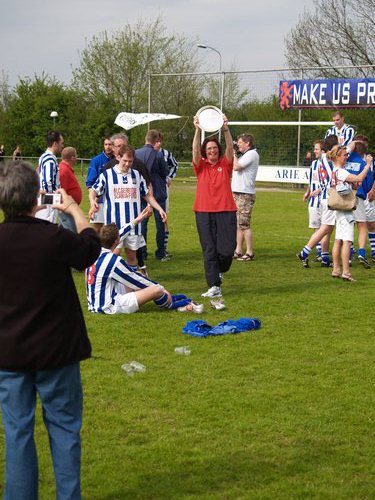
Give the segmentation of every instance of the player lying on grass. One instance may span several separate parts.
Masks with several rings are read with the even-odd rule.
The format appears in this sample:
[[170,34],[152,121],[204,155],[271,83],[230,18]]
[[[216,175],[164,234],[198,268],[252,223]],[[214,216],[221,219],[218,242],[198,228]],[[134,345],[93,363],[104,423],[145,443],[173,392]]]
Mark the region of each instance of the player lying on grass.
[[[195,303],[184,295],[172,295],[163,286],[132,270],[121,257],[113,253],[120,241],[119,231],[115,223],[102,226],[99,234],[102,246],[101,254],[96,262],[86,270],[86,289],[89,311],[94,312],[108,314],[122,313],[127,314],[136,312],[144,304],[153,300],[160,308],[177,309],[182,312],[189,311],[199,313],[203,312],[203,305]],[[130,231],[149,214],[147,208],[127,226],[121,229],[122,236]]]

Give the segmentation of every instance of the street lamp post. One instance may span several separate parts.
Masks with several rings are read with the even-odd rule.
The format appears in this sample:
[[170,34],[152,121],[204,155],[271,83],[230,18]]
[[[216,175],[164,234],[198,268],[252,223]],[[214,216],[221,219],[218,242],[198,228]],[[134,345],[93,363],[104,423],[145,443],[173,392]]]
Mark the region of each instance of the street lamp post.
[[55,129],[55,123],[57,116],[58,118],[58,113],[56,111],[52,111],[50,114],[50,117],[53,118],[53,126]]
[[[220,93],[220,108],[221,112],[223,110],[224,90],[224,76],[222,72],[222,57],[220,51],[211,46],[206,45],[202,44],[197,44],[197,48],[207,49],[211,50],[218,54],[219,58],[219,70],[221,75],[220,76],[221,80],[220,81],[220,89],[219,87]],[[221,137],[221,129],[219,132],[219,141]]]

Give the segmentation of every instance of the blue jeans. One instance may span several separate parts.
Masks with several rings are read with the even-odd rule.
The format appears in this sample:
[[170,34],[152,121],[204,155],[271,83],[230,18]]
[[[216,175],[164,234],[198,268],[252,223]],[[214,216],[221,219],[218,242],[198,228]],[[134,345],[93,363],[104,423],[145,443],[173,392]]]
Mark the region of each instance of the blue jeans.
[[67,229],[76,234],[77,234],[77,230],[75,222],[73,217],[70,215],[60,211],[59,213],[60,225],[66,229]]
[[44,422],[48,432],[56,483],[56,499],[61,500],[81,500],[80,485],[80,458],[81,454],[80,433],[82,422],[82,391],[79,362],[57,370],[30,372],[13,372],[0,370],[0,398],[6,446],[6,482],[4,494],[4,500],[33,500],[38,498],[38,466],[34,435],[36,396],[38,394],[42,404]]

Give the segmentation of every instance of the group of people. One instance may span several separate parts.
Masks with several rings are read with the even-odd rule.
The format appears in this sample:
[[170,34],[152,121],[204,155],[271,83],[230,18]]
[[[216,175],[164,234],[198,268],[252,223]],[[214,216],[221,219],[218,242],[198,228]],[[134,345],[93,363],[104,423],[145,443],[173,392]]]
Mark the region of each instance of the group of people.
[[[312,162],[308,187],[302,198],[309,203],[309,227],[315,230],[305,247],[296,255],[305,269],[309,267],[309,257],[313,248],[317,248],[316,260],[320,262],[322,267],[332,268],[331,274],[333,278],[341,278],[346,281],[354,281],[350,269],[354,253],[354,226],[357,225],[358,237],[358,261],[366,270],[371,267],[366,255],[366,244],[368,235],[371,249],[371,258],[375,263],[375,188],[374,165],[372,156],[367,154],[368,138],[359,134],[355,135],[354,127],[345,123],[344,117],[341,112],[335,112],[333,116],[334,124],[327,132],[324,140],[318,140],[314,142],[314,154],[316,159]],[[331,190],[347,194],[354,189],[356,190],[356,208],[345,210],[333,210],[328,206]],[[330,256],[330,237],[336,225],[335,239],[332,250],[332,262]]]
[[[74,147],[64,147],[64,138],[60,132],[53,130],[47,133],[47,149],[40,157],[37,171],[22,159],[0,163],[0,207],[4,214],[4,221],[0,226],[0,255],[2,262],[7,262],[0,274],[0,290],[6,290],[0,303],[0,399],[5,436],[6,466],[5,498],[38,498],[38,468],[34,434],[34,420],[37,394],[41,400],[44,422],[48,432],[58,498],[80,499],[80,431],[82,423],[82,392],[79,362],[91,356],[91,348],[81,307],[72,276],[72,270],[85,271],[88,306],[91,312],[108,314],[136,312],[145,302],[152,301],[161,308],[202,313],[204,307],[182,294],[173,295],[161,285],[148,278],[142,261],[146,256],[147,219],[154,213],[157,231],[157,246],[155,257],[161,261],[168,261],[167,190],[176,173],[177,163],[169,152],[161,148],[162,135],[153,129],[147,133],[144,147],[134,150],[123,133],[104,140],[104,151],[91,161],[86,181],[89,192],[91,225],[80,207],[83,194],[74,173],[77,153]],[[246,244],[245,261],[253,258],[250,224],[251,209],[255,201],[255,179],[258,160],[252,136],[245,134],[238,138],[238,158],[234,154],[233,143],[226,118],[224,122],[225,153],[221,156],[221,147],[217,138],[209,137],[201,145],[199,120],[194,118],[193,163],[198,182],[194,208],[203,255],[208,291],[201,295],[214,299],[220,298],[222,274],[230,269],[233,258],[242,259],[242,244]],[[40,194],[58,195],[60,199],[52,204],[42,204]],[[122,245],[126,248],[124,259],[120,254]],[[245,174],[250,165],[253,171],[250,176]],[[60,155],[62,159],[59,166],[56,157]]]
[[[12,157],[13,160],[18,160],[22,158],[21,146],[18,144],[17,143],[16,147],[13,152]],[[5,148],[4,144],[1,144],[0,147],[0,161],[4,161],[5,157]]]

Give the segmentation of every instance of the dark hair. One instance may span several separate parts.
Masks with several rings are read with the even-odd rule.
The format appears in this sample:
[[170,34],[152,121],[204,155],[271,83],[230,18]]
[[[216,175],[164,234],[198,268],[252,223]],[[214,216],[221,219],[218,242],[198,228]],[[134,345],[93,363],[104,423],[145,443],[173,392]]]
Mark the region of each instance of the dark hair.
[[332,147],[333,147],[338,144],[338,139],[337,135],[333,134],[330,134],[325,140],[325,151],[328,151],[332,149]]
[[159,131],[154,129],[150,129],[146,134],[145,138],[145,142],[153,145],[159,140],[161,140],[161,135]]
[[241,138],[244,142],[249,144],[250,149],[254,149],[255,140],[253,135],[245,133],[238,135],[237,140]]
[[332,117],[339,116],[342,118],[344,117],[343,113],[340,111],[338,110],[334,112],[332,116]]
[[201,156],[202,158],[206,158],[206,151],[207,143],[209,142],[213,142],[218,146],[219,152],[219,157],[223,156],[222,155],[222,151],[220,143],[216,137],[207,137],[203,142],[201,146]]
[[326,141],[324,140],[316,140],[313,142],[313,146],[316,146],[314,145],[319,144],[321,149],[324,151],[326,151]]
[[363,142],[357,141],[359,142],[355,142],[355,146],[354,151],[360,155],[361,156],[362,156],[366,153],[367,149],[367,145]]
[[369,142],[369,141],[368,137],[362,134],[357,134],[354,138],[355,141],[359,141],[364,142],[368,144]]
[[102,247],[109,249],[111,249],[119,235],[119,231],[115,223],[112,223],[107,225],[103,225],[101,229],[100,230],[99,235]]
[[123,145],[119,148],[118,155],[122,157],[123,155],[127,153],[131,155],[134,159],[135,154],[135,150],[133,146],[129,145]]
[[47,132],[46,139],[47,147],[51,147],[52,146],[54,142],[59,142],[60,139],[62,135],[59,131],[54,130],[50,130]]
[[0,164],[0,207],[4,213],[5,219],[10,219],[19,216],[30,214],[37,202],[37,197],[40,189],[39,178],[37,173],[30,163],[22,160],[18,160]]

